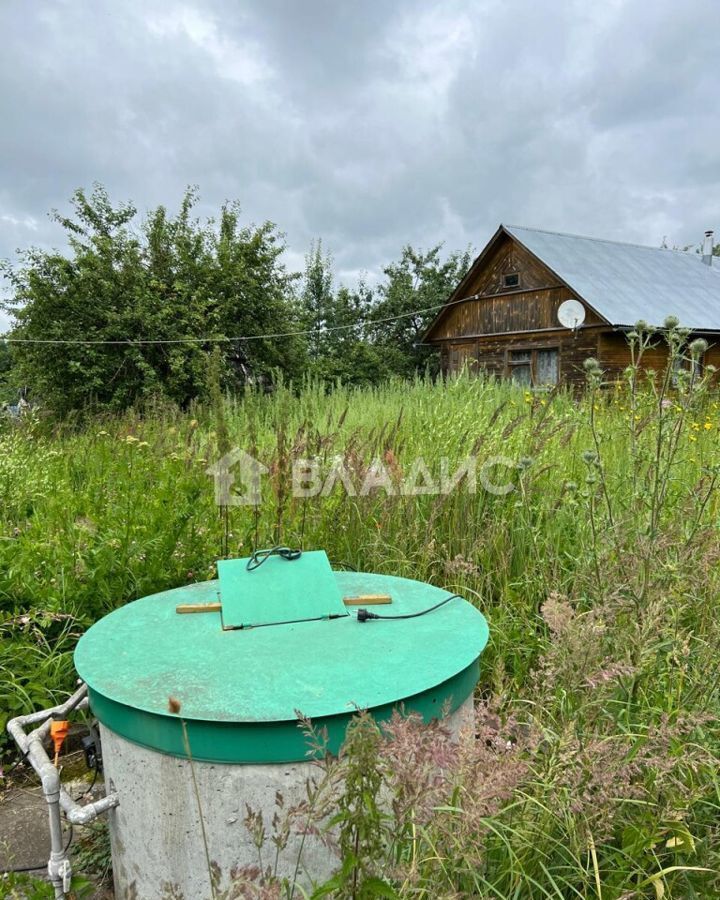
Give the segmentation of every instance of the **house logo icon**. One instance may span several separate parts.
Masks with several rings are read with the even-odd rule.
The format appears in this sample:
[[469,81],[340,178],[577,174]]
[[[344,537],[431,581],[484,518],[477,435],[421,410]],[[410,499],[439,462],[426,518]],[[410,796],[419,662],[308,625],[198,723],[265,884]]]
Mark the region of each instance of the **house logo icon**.
[[[268,468],[244,451],[235,447],[207,469],[206,473],[214,478],[215,500],[217,505],[224,506],[259,505],[261,501],[261,477],[269,472]],[[237,482],[243,487],[242,492],[232,487]]]

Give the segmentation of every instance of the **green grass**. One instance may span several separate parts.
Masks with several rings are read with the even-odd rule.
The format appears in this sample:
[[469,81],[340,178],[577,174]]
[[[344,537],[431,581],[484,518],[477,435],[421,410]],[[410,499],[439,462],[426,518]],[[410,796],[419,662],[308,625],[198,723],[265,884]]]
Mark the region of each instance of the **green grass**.
[[[483,657],[480,696],[514,724],[522,770],[483,815],[460,799],[422,826],[412,844],[396,840],[396,866],[414,856],[414,878],[393,882],[403,896],[530,898],[710,897],[719,895],[718,650],[720,643],[719,500],[716,481],[720,467],[720,401],[712,389],[636,382],[616,389],[591,389],[586,396],[526,393],[512,386],[463,377],[442,384],[393,382],[381,388],[327,391],[319,384],[226,400],[221,409],[200,406],[185,412],[161,404],[137,414],[53,426],[42,421],[0,425],[0,712],[4,718],[66,697],[73,685],[72,647],[84,628],[115,607],[146,594],[214,576],[216,559],[276,543],[325,548],[334,562],[431,581],[472,599],[490,620],[491,642]],[[452,470],[471,454],[482,464],[499,455],[513,460],[511,493],[501,496],[461,485],[447,496],[387,496],[384,490],[353,498],[336,489],[329,496],[295,500],[290,493],[290,461],[316,455],[327,463],[338,454],[359,480],[371,459],[380,458],[395,478],[420,455],[436,475],[445,456]],[[244,448],[269,467],[261,508],[217,508],[206,467],[217,459],[226,428],[230,445]],[[507,777],[501,760],[488,778]]]

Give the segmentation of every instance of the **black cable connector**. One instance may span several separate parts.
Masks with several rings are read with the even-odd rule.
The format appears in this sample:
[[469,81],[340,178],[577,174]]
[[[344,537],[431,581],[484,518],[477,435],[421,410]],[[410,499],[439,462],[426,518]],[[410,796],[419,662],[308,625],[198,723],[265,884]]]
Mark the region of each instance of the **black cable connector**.
[[376,619],[380,618],[377,614],[370,612],[364,608],[362,608],[357,611],[357,620],[360,622],[364,622],[371,619]]
[[452,594],[430,608],[414,613],[394,615],[382,615],[370,612],[369,610],[362,608],[357,611],[357,622],[365,622],[371,620],[397,620],[410,619],[422,616],[435,610],[441,607],[453,599],[465,599],[457,594]]

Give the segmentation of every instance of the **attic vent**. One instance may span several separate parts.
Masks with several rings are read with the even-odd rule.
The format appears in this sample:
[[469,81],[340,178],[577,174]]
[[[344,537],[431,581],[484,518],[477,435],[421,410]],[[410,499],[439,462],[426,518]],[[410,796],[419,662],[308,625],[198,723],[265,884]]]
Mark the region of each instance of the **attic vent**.
[[520,282],[520,278],[519,273],[508,273],[503,276],[503,286],[506,288],[514,288],[518,287]]

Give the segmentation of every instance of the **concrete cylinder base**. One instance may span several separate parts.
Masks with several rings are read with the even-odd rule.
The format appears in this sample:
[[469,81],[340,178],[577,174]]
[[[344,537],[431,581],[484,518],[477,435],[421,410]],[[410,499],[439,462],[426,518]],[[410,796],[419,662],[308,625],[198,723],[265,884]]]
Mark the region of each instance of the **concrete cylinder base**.
[[[120,795],[120,805],[108,812],[116,900],[209,900],[212,896],[198,807],[199,796],[212,870],[218,892],[228,888],[233,870],[260,865],[258,851],[244,822],[248,808],[263,815],[268,838],[263,849],[262,866],[275,868],[275,847],[270,840],[277,791],[281,792],[286,810],[306,798],[306,782],[318,773],[313,762],[259,765],[231,765],[193,762],[197,796],[188,760],[165,755],[130,742],[101,725],[101,734],[106,784]],[[326,880],[339,864],[334,855],[316,836],[292,834],[278,860],[277,875],[292,878],[298,867],[298,881],[303,885]],[[472,721],[473,704],[471,696],[445,721],[455,736]]]

